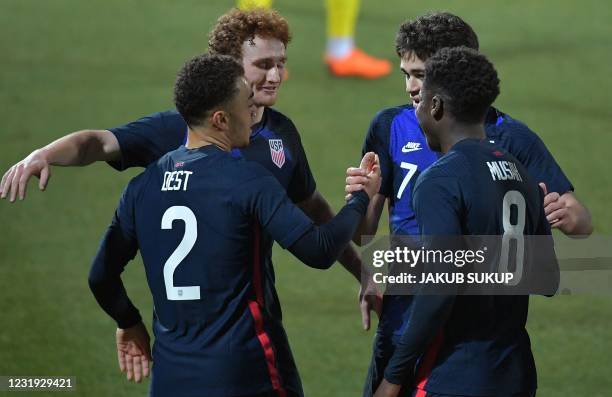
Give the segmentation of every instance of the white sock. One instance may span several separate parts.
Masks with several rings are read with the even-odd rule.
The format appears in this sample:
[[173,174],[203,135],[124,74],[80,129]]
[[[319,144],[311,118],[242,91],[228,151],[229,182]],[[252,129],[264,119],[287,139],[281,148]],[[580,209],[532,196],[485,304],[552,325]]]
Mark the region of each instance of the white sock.
[[339,59],[348,56],[354,47],[354,42],[353,37],[348,36],[344,37],[332,37],[327,40],[327,57]]

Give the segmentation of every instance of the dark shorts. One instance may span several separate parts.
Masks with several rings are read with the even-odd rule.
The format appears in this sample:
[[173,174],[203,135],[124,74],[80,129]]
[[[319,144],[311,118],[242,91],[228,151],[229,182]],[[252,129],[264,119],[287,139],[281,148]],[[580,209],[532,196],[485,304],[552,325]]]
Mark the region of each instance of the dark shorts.
[[[373,346],[373,352],[363,391],[363,397],[373,397],[374,393],[384,378],[384,371],[393,353],[394,348],[389,338],[383,338],[377,332]],[[416,390],[410,387],[401,390],[399,397],[473,397],[471,396],[449,395],[445,395]],[[490,397],[536,397],[536,391],[525,392],[510,395],[492,396]]]
[[[472,397],[470,396],[449,395],[435,394],[420,390],[415,390],[411,396],[412,397]],[[535,390],[531,392],[526,392],[515,394],[510,395],[494,396],[490,397],[535,397],[536,393]]]
[[[254,395],[236,396],[237,397],[282,397],[280,394],[275,391],[269,391],[271,392],[267,392],[259,394]],[[289,391],[286,391],[285,397],[298,397],[297,395]]]

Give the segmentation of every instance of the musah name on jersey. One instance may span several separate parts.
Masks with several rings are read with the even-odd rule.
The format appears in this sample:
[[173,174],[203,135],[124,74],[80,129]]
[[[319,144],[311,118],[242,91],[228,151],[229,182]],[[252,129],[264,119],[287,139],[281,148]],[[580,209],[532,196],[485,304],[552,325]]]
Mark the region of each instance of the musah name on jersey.
[[510,161],[488,161],[486,163],[488,167],[491,174],[493,180],[496,181],[515,180],[520,182],[524,181],[521,176],[515,163]]

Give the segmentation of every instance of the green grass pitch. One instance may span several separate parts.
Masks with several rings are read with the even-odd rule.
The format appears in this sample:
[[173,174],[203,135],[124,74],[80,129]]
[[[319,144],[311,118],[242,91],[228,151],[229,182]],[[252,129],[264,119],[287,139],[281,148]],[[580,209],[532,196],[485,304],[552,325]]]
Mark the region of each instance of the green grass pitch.
[[[230,0],[205,1],[67,0],[1,0],[0,7],[0,168],[1,172],[36,148],[71,131],[86,128],[108,128],[171,106],[174,75],[186,58],[206,50],[207,34],[215,19],[233,4]],[[498,107],[524,121],[539,133],[573,182],[579,197],[591,208],[597,234],[612,234],[610,155],[612,115],[610,111],[612,10],[606,0],[466,1],[363,0],[356,42],[370,53],[398,61],[394,53],[394,35],[400,22],[427,11],[445,9],[459,14],[472,24],[480,37],[482,49],[496,63],[502,82]],[[32,182],[27,200],[19,204],[0,203],[0,375],[76,375],[79,396],[145,396],[148,385],[130,385],[118,372],[114,347],[114,324],[98,307],[88,289],[86,279],[90,262],[124,185],[138,170],[118,173],[102,163],[82,169],[55,169],[47,192],[41,194]],[[362,140],[371,117],[381,108],[407,102],[399,67],[393,75],[380,81],[333,80],[322,66],[325,31],[323,1],[278,0],[275,4],[290,22],[295,37],[288,50],[290,77],[282,89],[277,107],[293,119],[300,131],[320,190],[337,210],[342,203],[345,167],[358,162]],[[275,262],[286,327],[308,396],[359,396],[369,361],[373,332],[362,332],[356,300],[357,286],[339,266],[326,273],[305,268],[286,252],[275,247]],[[528,324],[539,373],[539,396],[610,395],[612,300],[610,295],[533,298]],[[129,266],[125,277],[128,290],[146,318],[150,318],[151,300],[139,260]]]

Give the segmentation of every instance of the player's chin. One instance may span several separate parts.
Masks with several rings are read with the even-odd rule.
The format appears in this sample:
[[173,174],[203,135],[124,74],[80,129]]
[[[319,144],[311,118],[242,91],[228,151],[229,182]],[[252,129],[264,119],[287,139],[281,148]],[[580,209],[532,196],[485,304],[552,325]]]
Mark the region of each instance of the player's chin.
[[254,97],[254,102],[259,106],[272,106],[276,103],[277,97],[277,93],[275,92],[273,93],[259,92],[255,98]]

